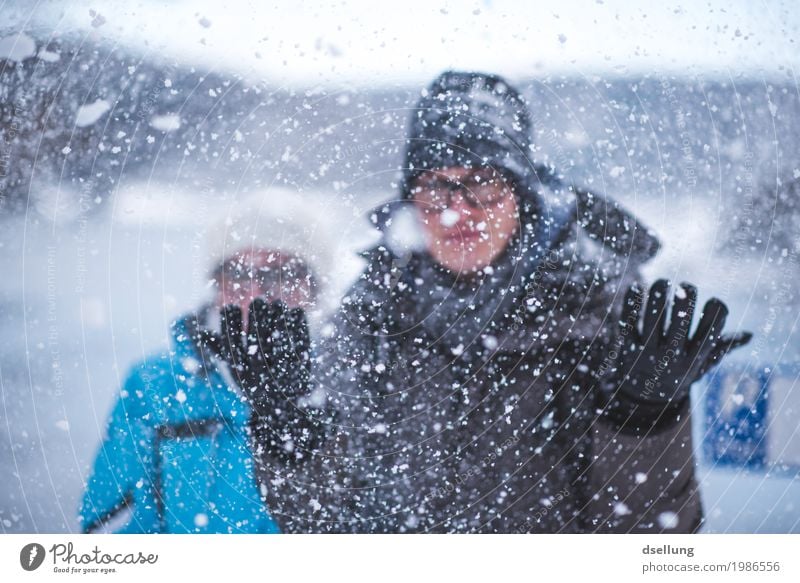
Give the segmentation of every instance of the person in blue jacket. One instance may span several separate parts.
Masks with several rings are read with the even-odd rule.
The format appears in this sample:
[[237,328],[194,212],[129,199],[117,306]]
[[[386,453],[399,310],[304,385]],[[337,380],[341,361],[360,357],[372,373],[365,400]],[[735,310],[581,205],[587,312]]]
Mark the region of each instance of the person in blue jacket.
[[[215,326],[222,306],[237,305],[245,312],[254,298],[283,301],[288,307],[310,308],[318,296],[319,279],[314,274],[328,259],[314,254],[297,223],[307,219],[308,206],[284,205],[278,214],[264,205],[265,197],[240,206],[237,213],[216,225],[209,235],[212,259],[216,297],[213,302],[177,320],[171,328],[172,345],[170,350],[152,355],[132,367],[116,401],[82,499],[79,517],[82,532],[115,530],[124,533],[278,533],[278,524],[265,505],[265,485],[259,486],[254,468],[251,407],[224,363],[215,357],[200,341],[202,329]],[[322,234],[316,229],[314,239],[319,240]]]

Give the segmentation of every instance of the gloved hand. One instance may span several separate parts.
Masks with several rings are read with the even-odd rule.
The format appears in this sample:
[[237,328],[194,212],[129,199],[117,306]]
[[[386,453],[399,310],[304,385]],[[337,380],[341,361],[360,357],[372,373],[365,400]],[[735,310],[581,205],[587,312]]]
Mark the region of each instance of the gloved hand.
[[640,331],[639,322],[645,293],[635,285],[628,290],[622,310],[618,341],[614,346],[617,355],[604,388],[604,414],[624,428],[637,431],[655,429],[675,422],[688,399],[690,386],[698,380],[730,351],[749,342],[753,335],[747,332],[731,335],[721,334],[728,315],[727,306],[717,298],[710,299],[705,305],[694,336],[689,335],[697,297],[696,287],[684,282],[675,293],[670,318],[667,322],[667,306],[670,285],[666,280],[662,279],[655,282],[651,288]]
[[310,339],[307,322],[303,310],[299,308],[289,310],[281,300],[270,304],[261,298],[250,303],[246,333],[244,327],[241,309],[235,305],[224,306],[221,316],[221,332],[217,334],[207,330],[202,331],[202,340],[219,357],[228,363],[232,375],[257,414],[267,414],[280,398],[291,399],[307,394],[310,375]]
[[283,302],[268,303],[260,298],[250,304],[246,332],[244,328],[241,309],[231,305],[223,308],[221,316],[221,333],[205,330],[201,331],[201,339],[215,354],[229,365],[232,375],[250,404],[253,411],[251,422],[256,441],[256,455],[265,450],[282,459],[303,457],[304,453],[315,447],[323,437],[324,430],[319,418],[321,412],[301,408],[298,401],[309,393],[311,368],[310,337],[305,314],[301,308],[288,309]]

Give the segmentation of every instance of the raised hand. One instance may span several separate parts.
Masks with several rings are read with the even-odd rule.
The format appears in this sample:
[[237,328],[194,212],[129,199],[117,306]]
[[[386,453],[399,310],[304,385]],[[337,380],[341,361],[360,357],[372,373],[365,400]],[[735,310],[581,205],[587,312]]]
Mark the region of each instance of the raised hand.
[[221,317],[221,330],[219,334],[206,330],[202,332],[202,341],[223,360],[227,362],[234,378],[257,414],[262,415],[270,413],[282,400],[295,398],[307,394],[310,375],[310,336],[304,312],[301,308],[288,309],[283,302],[268,303],[262,299],[256,299],[250,304],[246,332],[241,309],[234,305],[223,307]]
[[605,382],[605,414],[620,423],[639,429],[674,422],[677,414],[689,397],[689,388],[730,351],[749,342],[753,334],[747,332],[731,335],[721,334],[728,315],[727,306],[717,298],[712,298],[705,304],[695,333],[689,336],[696,303],[697,289],[689,283],[682,283],[674,295],[669,321],[667,315],[670,286],[667,280],[661,279],[652,284],[642,318],[644,291],[633,285],[627,292],[621,315],[618,356]]

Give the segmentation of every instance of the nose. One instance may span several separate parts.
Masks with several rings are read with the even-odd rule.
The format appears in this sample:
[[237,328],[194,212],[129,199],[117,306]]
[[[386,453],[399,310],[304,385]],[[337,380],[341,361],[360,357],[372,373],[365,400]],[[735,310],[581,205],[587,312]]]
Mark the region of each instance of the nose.
[[459,196],[451,199],[448,205],[439,216],[439,223],[444,227],[448,229],[460,229],[460,224],[468,219],[471,209],[467,203]]
[[457,214],[457,218],[455,222],[456,223],[463,221],[471,217],[473,213],[476,209],[467,202],[461,191],[457,191],[452,194],[448,210]]

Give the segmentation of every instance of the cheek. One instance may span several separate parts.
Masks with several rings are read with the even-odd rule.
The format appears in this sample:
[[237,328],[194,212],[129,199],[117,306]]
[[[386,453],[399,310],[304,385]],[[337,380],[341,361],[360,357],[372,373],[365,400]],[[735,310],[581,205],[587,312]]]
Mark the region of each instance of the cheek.
[[440,242],[444,239],[444,229],[439,220],[434,214],[430,216],[424,216],[420,219],[419,223],[429,245],[434,245]]
[[491,226],[494,236],[500,239],[507,239],[511,237],[518,227],[519,218],[516,205],[512,205],[507,208],[501,209],[491,213],[487,219],[487,223]]
[[229,282],[225,282],[221,287],[220,291],[220,295],[223,304],[228,304],[237,302],[241,294],[239,289],[234,284]]

